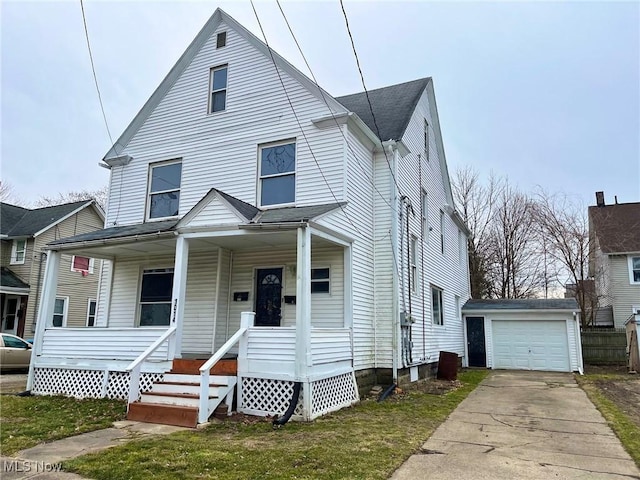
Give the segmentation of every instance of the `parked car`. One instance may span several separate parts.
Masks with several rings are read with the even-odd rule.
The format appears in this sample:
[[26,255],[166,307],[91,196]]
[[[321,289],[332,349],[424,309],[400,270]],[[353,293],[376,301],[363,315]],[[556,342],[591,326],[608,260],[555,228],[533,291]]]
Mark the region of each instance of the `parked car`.
[[30,363],[32,349],[32,345],[19,337],[11,334],[2,333],[0,336],[0,370],[27,369]]

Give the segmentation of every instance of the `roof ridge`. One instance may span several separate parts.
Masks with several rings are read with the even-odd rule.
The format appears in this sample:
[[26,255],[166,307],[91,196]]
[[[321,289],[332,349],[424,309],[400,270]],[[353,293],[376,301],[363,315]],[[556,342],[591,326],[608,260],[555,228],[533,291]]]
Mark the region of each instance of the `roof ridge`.
[[429,77],[424,77],[416,79],[398,83],[384,86],[373,89],[362,90],[362,91],[352,93],[338,96],[334,97],[336,100],[341,101],[338,99],[351,96],[365,94],[365,92],[370,93],[377,92],[389,88],[396,87],[416,82],[423,81],[427,81],[432,80],[432,76],[427,76]]

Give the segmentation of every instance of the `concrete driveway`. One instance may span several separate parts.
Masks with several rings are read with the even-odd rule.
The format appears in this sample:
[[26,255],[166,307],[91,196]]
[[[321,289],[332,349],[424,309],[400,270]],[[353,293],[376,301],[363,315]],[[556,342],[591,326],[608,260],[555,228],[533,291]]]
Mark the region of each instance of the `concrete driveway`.
[[413,455],[392,476],[392,480],[437,479],[441,480],[522,479],[640,479],[640,472],[604,419],[577,384],[572,374],[537,372],[493,371],[481,385],[465,399],[424,445],[420,454]]

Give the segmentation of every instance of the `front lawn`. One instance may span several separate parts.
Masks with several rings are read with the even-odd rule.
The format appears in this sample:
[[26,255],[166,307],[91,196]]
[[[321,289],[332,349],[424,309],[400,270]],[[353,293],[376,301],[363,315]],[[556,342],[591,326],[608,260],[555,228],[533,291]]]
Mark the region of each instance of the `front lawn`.
[[578,383],[607,421],[637,465],[640,467],[640,406],[637,401],[640,396],[640,378],[636,375],[605,372],[576,376]]
[[277,431],[267,421],[228,421],[213,424],[204,430],[183,432],[162,437],[139,440],[98,453],[81,457],[64,463],[65,469],[96,479],[206,479],[292,478],[303,479],[386,479],[413,453],[417,451],[434,431],[466,396],[486,377],[488,371],[465,371],[458,376],[463,386],[444,394],[436,395],[425,393],[426,388],[416,388],[392,397],[381,403],[371,400],[365,400],[353,408],[345,409],[309,423],[290,422]]
[[113,422],[124,418],[126,413],[126,405],[124,401],[101,399],[88,399],[80,400],[58,396],[41,396],[21,397],[3,394],[0,398],[0,449],[3,455],[11,455],[18,451],[31,447],[43,442],[47,442],[111,426]]

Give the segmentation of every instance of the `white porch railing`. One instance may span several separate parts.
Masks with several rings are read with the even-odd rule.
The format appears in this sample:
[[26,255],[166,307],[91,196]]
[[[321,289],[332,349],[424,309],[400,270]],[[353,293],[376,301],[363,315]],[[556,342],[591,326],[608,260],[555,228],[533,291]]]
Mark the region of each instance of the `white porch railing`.
[[[144,351],[146,347],[160,338],[167,331],[166,327],[156,328],[103,328],[99,327],[69,328],[47,328],[44,332],[43,346],[39,356],[44,357],[74,359],[125,360],[134,360]],[[169,349],[167,344],[163,342],[152,354],[148,359],[152,361],[163,361],[169,359]]]
[[176,334],[176,327],[170,327],[154,342],[141,354],[132,362],[127,366],[126,370],[130,375],[129,393],[128,400],[128,404],[137,401],[140,391],[140,380],[141,368],[144,361],[151,357],[151,355],[173,336]]
[[[200,367],[200,382],[199,417],[198,422],[203,423],[207,421],[209,416],[214,412],[210,411],[209,395],[210,371],[218,361],[222,359],[229,351],[245,334],[253,323],[255,315],[253,312],[243,312],[241,315],[241,325],[238,331],[233,335],[217,350],[215,354]],[[228,386],[233,389],[236,384]]]

